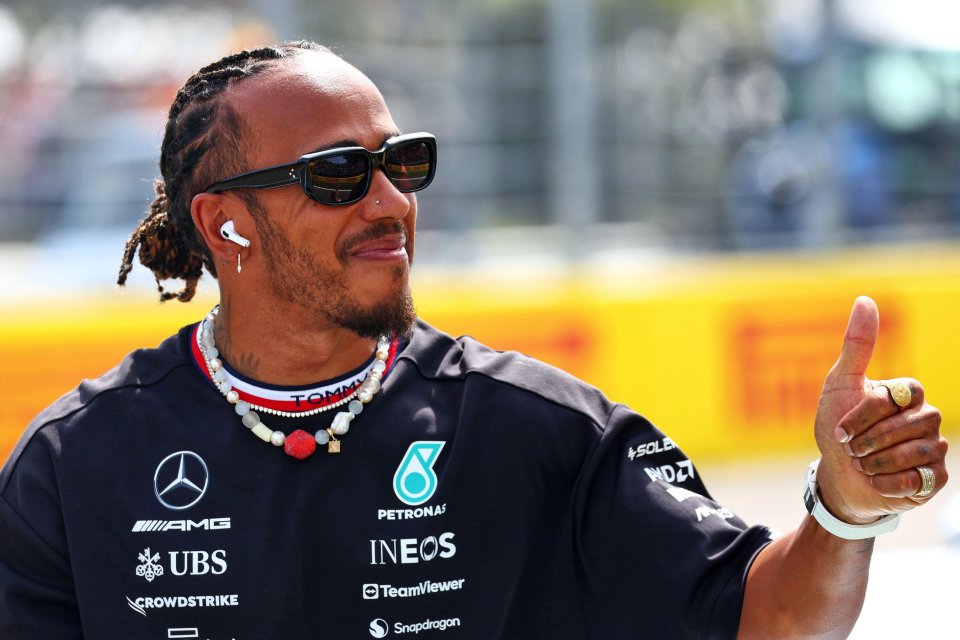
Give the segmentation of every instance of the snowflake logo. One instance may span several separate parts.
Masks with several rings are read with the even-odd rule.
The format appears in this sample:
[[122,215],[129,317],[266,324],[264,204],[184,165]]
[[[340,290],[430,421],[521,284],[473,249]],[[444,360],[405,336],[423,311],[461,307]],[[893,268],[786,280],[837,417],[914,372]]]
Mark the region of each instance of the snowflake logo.
[[141,563],[137,566],[136,571],[137,576],[145,577],[147,581],[152,582],[154,578],[163,574],[163,567],[159,564],[160,554],[151,554],[150,548],[146,548],[143,552],[137,555]]

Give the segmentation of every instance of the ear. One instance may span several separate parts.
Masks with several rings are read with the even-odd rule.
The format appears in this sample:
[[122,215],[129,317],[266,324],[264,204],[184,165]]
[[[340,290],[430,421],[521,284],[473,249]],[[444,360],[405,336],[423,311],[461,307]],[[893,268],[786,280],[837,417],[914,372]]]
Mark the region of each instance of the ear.
[[237,232],[247,238],[251,238],[255,228],[245,207],[237,203],[235,199],[221,194],[202,193],[195,195],[191,203],[191,215],[196,226],[215,259],[225,261],[234,261],[240,246],[222,237],[219,230],[224,223],[232,219]]

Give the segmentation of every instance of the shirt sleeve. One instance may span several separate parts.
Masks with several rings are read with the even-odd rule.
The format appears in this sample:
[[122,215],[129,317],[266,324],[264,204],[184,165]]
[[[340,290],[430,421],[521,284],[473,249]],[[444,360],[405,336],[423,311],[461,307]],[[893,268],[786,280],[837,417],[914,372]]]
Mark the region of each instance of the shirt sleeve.
[[47,442],[35,434],[30,442],[16,451],[0,473],[0,638],[15,638],[19,640],[70,640],[82,638],[81,626],[68,553],[54,470]]
[[692,463],[671,440],[642,417],[624,407],[617,407],[582,475],[576,498],[577,543],[582,565],[587,614],[595,638],[658,638],[711,640],[736,638],[747,571],[759,550],[770,541],[770,531],[764,527],[749,527],[732,512],[712,500]]

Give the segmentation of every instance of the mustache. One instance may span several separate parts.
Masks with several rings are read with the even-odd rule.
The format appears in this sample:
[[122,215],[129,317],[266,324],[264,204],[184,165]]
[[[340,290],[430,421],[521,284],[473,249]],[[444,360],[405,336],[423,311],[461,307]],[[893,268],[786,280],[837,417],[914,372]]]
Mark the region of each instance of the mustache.
[[343,239],[338,245],[336,249],[337,258],[342,262],[347,262],[350,252],[362,244],[388,236],[400,234],[403,238],[404,246],[409,247],[409,240],[406,235],[406,229],[400,221],[395,220],[392,222],[381,222],[373,226],[356,233]]

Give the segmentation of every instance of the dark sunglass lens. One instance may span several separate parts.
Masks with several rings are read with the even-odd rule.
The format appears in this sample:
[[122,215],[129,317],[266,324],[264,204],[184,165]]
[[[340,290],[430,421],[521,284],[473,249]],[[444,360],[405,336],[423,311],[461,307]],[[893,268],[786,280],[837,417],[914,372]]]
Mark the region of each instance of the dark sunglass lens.
[[425,187],[428,183],[432,175],[434,161],[432,148],[427,142],[415,140],[398,145],[387,152],[384,165],[387,174],[399,191],[404,192],[416,191]]
[[316,159],[309,162],[307,173],[307,187],[313,200],[327,204],[346,204],[360,199],[364,194],[369,181],[370,161],[365,155],[358,153],[345,153]]

